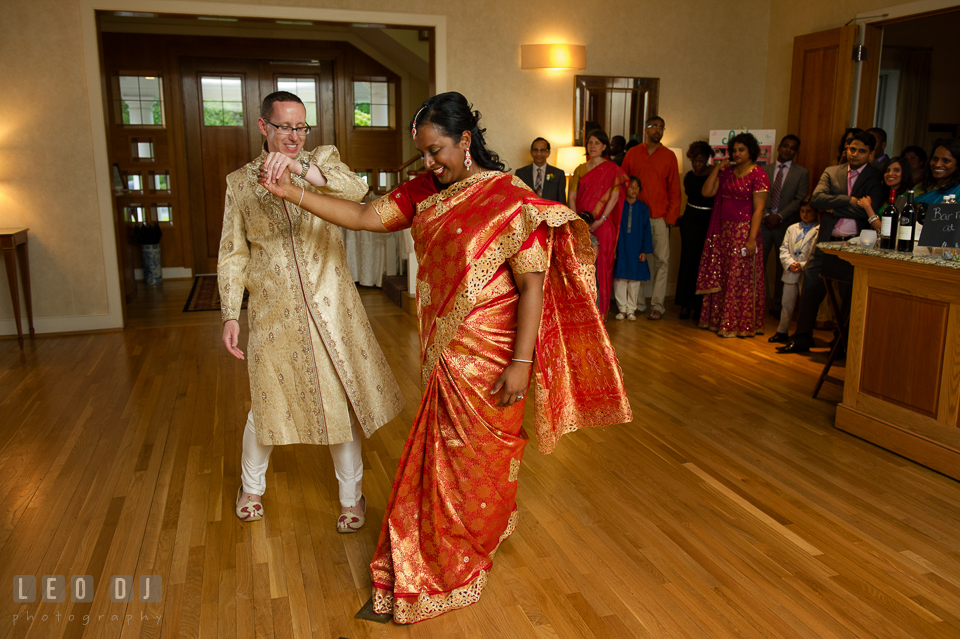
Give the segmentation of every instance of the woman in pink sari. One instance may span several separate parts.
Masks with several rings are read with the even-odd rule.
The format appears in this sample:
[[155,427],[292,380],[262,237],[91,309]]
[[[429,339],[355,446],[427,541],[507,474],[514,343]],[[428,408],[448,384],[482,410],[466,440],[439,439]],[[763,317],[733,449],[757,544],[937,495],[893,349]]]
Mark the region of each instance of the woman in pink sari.
[[596,265],[596,274],[599,293],[598,303],[601,314],[605,321],[608,313],[613,282],[613,270],[624,198],[629,179],[619,166],[608,159],[609,140],[605,132],[597,130],[590,133],[587,138],[588,161],[577,167],[572,176],[569,191],[569,205],[575,212],[590,212],[595,220],[589,230],[596,236],[600,243]]
[[698,274],[696,294],[704,296],[699,326],[716,332],[723,337],[749,337],[763,333],[765,306],[765,291],[762,252],[757,250],[761,222],[770,184],[767,175],[756,163],[760,150],[756,139],[750,133],[742,133],[732,138],[728,145],[728,158],[715,164],[703,187],[703,197],[716,197]]
[[302,192],[284,169],[266,169],[261,183],[275,194],[328,221],[349,228],[385,232],[411,227],[418,259],[417,293],[423,397],[400,461],[371,568],[374,612],[391,615],[397,623],[415,623],[477,602],[489,576],[495,551],[517,526],[516,488],[526,437],[523,427],[524,398],[532,376],[536,391],[535,423],[541,452],[551,452],[562,434],[581,428],[632,421],[618,363],[595,306],[592,251],[586,225],[565,206],[540,199],[516,177],[504,174],[498,158],[485,147],[479,116],[460,93],[445,93],[425,101],[410,127],[428,173],[408,182],[368,206]]

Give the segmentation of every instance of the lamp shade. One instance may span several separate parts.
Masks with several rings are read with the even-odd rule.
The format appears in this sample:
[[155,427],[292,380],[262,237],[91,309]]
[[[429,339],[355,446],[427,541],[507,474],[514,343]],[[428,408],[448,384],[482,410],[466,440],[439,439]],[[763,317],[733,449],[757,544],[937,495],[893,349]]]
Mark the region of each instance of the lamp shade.
[[568,176],[572,175],[577,166],[586,162],[586,147],[580,146],[572,146],[570,147],[562,147],[557,150],[557,156],[556,165]]
[[533,45],[521,45],[521,69],[570,69],[581,70],[586,68],[586,45],[556,44],[535,44]]

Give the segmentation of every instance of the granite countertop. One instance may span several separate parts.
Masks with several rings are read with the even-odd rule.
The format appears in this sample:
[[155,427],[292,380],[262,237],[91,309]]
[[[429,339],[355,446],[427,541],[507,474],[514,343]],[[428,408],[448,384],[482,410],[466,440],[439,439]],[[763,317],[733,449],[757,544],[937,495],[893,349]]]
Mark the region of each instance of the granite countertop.
[[[960,262],[949,259],[942,259],[941,254],[945,250],[939,248],[917,247],[913,253],[900,252],[876,248],[867,249],[848,242],[824,242],[819,244],[819,248],[843,252],[852,253],[921,264],[955,269],[960,270]],[[955,257],[958,252],[954,252]]]

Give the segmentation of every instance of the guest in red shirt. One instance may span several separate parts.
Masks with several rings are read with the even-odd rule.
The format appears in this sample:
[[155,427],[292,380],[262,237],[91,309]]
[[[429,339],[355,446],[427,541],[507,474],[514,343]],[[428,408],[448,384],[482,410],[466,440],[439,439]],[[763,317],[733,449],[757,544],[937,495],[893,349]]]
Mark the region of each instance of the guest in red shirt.
[[627,152],[622,167],[626,175],[636,175],[644,186],[639,198],[649,207],[653,246],[651,270],[653,291],[648,319],[655,320],[661,319],[664,309],[668,271],[670,234],[670,228],[675,225],[680,214],[680,193],[679,172],[676,154],[660,144],[665,128],[665,121],[660,116],[653,116],[646,121],[645,142],[634,147]]

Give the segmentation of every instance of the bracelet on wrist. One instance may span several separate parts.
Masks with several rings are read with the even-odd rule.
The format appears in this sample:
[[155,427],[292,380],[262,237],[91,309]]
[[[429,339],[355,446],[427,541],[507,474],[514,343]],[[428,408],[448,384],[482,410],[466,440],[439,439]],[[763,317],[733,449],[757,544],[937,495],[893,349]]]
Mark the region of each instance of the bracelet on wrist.
[[515,358],[513,358],[512,361],[515,362],[527,363],[532,364],[534,360],[530,360]]

